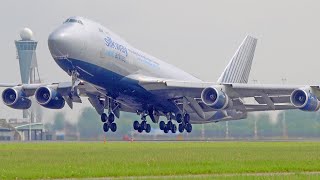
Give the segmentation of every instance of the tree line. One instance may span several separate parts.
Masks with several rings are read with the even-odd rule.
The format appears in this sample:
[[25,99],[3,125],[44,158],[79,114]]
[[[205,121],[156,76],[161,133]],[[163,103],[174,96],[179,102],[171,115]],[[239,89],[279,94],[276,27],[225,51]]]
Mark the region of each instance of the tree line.
[[[284,135],[284,131],[288,138],[320,138],[320,114],[316,112],[304,112],[297,110],[280,111],[276,115],[268,113],[250,114],[249,112],[247,119],[242,120],[228,121],[228,129],[225,122],[211,123],[203,125],[193,125],[193,130],[191,134],[188,134],[188,137],[195,138],[201,138],[203,130],[202,127],[204,127],[205,138],[225,138],[227,128],[228,130],[228,134],[230,138],[254,138],[255,134],[254,130],[256,125],[257,134],[256,132],[257,138],[266,138],[281,137]],[[54,118],[53,121],[46,124],[46,128],[53,133],[57,131],[73,132],[78,133],[81,139],[96,140],[103,138],[106,134],[103,132],[102,127],[103,123],[100,121],[100,117],[93,108],[88,107],[83,109],[77,122],[73,124],[68,121],[63,113],[57,113]],[[108,138],[121,138],[126,135],[130,135],[133,130],[132,126],[133,120],[139,120],[139,115],[127,113],[121,113],[121,119],[116,120],[118,127],[117,133],[107,133]],[[151,123],[153,130],[159,128],[157,124]],[[283,119],[285,119],[285,124],[283,124]]]

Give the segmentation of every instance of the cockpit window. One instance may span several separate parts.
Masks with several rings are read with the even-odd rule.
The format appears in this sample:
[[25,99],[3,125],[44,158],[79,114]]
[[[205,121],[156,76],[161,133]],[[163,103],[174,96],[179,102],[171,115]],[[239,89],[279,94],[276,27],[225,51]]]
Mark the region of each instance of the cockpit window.
[[82,25],[83,25],[83,22],[80,20],[75,19],[71,18],[67,19],[64,23],[78,23]]

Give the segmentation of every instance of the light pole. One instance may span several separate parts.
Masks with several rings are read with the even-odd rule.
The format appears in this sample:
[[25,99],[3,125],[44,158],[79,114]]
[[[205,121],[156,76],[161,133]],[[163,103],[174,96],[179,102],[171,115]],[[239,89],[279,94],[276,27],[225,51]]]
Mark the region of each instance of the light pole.
[[257,131],[258,133],[257,128],[257,119],[255,119],[254,122],[254,139],[258,139],[258,138]]
[[[282,124],[282,135],[284,139],[288,139],[287,129],[286,124],[286,112],[284,109],[283,113]],[[282,78],[281,80],[282,80],[283,85],[286,84],[287,80],[286,78]]]
[[226,121],[226,127],[225,138],[228,139],[229,139],[229,132],[228,121]]
[[202,140],[205,140],[205,131],[204,124],[202,124],[201,130],[201,134],[202,138],[201,136]]
[[[257,116],[255,116],[254,121],[254,139],[258,139],[258,135],[257,124]],[[254,79],[253,80],[253,84],[257,84],[258,82],[258,80]]]

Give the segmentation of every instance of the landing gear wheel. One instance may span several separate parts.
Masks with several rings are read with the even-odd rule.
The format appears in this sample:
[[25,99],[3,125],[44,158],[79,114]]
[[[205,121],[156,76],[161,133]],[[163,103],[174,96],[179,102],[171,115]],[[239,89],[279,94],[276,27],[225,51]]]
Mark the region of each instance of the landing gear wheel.
[[185,114],[184,117],[184,122],[187,123],[185,124],[190,123],[190,115],[189,114]]
[[183,124],[179,124],[179,125],[178,129],[180,133],[184,133],[183,132],[185,128]]
[[174,124],[173,124],[171,129],[172,133],[176,133],[177,129],[177,126]]
[[174,124],[170,121],[168,121],[167,125],[167,129],[171,130],[173,125]]
[[149,124],[147,124],[147,128],[145,129],[146,133],[150,133],[151,129],[151,125]]
[[187,123],[185,128],[188,133],[191,133],[192,131],[192,126],[189,122],[188,125]]
[[142,133],[143,130],[142,127],[139,127],[138,130],[139,133]]
[[117,127],[116,123],[111,123],[110,126],[110,128],[112,132],[116,132],[117,128]]
[[134,121],[133,126],[134,130],[138,130],[140,126],[139,122],[138,121]]
[[168,127],[166,125],[163,130],[165,132],[163,133],[168,133],[169,131]]
[[140,126],[142,130],[146,130],[147,126],[147,125],[146,121],[142,121]]
[[166,126],[164,121],[160,121],[159,126],[160,130],[164,130],[165,126]]
[[110,113],[108,118],[108,122],[111,123],[113,123],[115,119],[115,117],[113,113]]
[[108,123],[104,123],[103,126],[103,128],[104,132],[108,132],[109,130],[109,124]]
[[176,116],[176,121],[179,123],[181,123],[183,118],[182,115],[183,114],[178,113]]
[[101,116],[101,120],[103,123],[107,121],[108,119],[108,117],[106,113],[102,113]]

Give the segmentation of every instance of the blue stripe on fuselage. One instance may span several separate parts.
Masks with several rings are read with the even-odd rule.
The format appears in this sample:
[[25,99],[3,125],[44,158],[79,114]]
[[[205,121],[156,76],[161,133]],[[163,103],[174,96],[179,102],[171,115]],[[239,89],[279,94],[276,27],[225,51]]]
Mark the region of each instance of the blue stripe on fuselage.
[[[177,112],[178,110],[176,106],[172,102],[164,100],[155,96],[140,86],[136,80],[130,79],[102,67],[81,60],[73,59],[67,58],[69,59],[57,59],[56,62],[65,72],[76,69],[79,74],[79,78],[83,80],[105,89],[109,94],[108,95],[112,96],[117,97],[122,94],[130,97],[136,102],[140,103],[144,106],[150,104],[152,104],[156,106],[160,106],[162,111],[169,112]],[[157,104],[153,103],[157,102]]]

